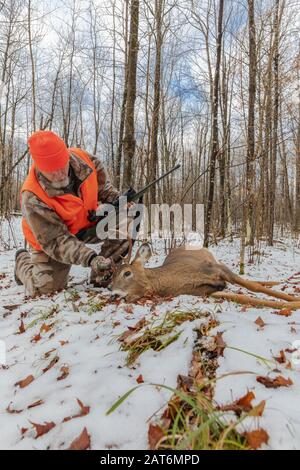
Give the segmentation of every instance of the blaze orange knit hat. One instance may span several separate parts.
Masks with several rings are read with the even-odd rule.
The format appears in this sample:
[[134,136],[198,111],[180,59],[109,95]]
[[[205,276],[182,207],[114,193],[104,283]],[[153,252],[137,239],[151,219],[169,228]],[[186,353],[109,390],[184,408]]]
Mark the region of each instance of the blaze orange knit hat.
[[50,172],[58,170],[66,166],[70,158],[67,147],[63,140],[58,135],[51,131],[46,131],[40,130],[33,133],[28,139],[29,151],[37,167],[41,171]]

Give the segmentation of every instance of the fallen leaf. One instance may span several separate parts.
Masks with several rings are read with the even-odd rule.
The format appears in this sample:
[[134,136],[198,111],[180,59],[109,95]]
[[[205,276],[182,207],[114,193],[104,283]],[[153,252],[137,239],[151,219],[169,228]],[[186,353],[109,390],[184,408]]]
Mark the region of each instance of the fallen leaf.
[[78,437],[73,441],[68,449],[69,450],[87,450],[89,447],[90,449],[90,437],[87,431],[86,427],[85,427],[79,437]]
[[59,361],[59,357],[57,356],[55,356],[50,362],[47,367],[43,369],[43,373],[45,373],[49,370]]
[[141,329],[145,326],[147,322],[144,316],[143,318],[138,321],[133,327],[127,327],[131,330],[135,330],[136,331]]
[[34,378],[33,375],[30,375],[24,379],[19,381],[16,384],[15,382],[15,386],[19,386],[20,388],[24,388],[28,386],[33,380],[34,382]]
[[25,328],[23,320],[22,319],[19,327],[19,334],[23,334],[25,332]]
[[137,378],[136,380],[138,384],[139,383],[140,385],[140,383],[144,383],[144,380],[142,375],[140,374]]
[[255,322],[258,326],[262,328],[266,325],[262,318],[260,317],[258,317],[255,321]]
[[251,403],[254,398],[255,398],[255,394],[252,392],[248,392],[248,393],[236,401],[236,404],[244,408],[248,408],[252,406]]
[[80,417],[78,416],[84,416],[88,414],[90,410],[90,407],[88,406],[83,405],[83,404],[77,397],[77,401],[80,407],[81,411],[79,415],[76,416]]
[[226,348],[226,344],[223,339],[222,334],[224,334],[220,332],[214,337],[217,347],[217,352],[218,356],[223,356],[224,349]]
[[51,355],[52,352],[56,351],[56,348],[54,348],[48,351],[44,354],[44,357],[47,358]]
[[224,405],[217,408],[221,410],[222,411],[233,411],[238,415],[236,416],[240,416],[243,411],[248,412],[253,409],[251,402],[255,397],[254,393],[252,392],[248,392],[248,393],[239,399],[228,405]]
[[185,392],[190,392],[190,391],[194,384],[194,380],[192,377],[179,374],[177,377],[177,386]]
[[118,341],[122,342],[129,338],[129,337],[133,335],[140,330],[145,326],[147,322],[144,316],[143,318],[136,323],[137,324],[132,327],[130,325],[127,330],[122,334],[118,337]]
[[30,422],[34,427],[36,431],[36,434],[35,439],[36,439],[43,435],[47,433],[53,428],[55,427],[55,423],[53,422],[45,422],[45,424],[38,424],[30,421]]
[[63,373],[57,378],[57,382],[58,381],[65,379],[69,374],[69,367],[67,366],[62,366],[60,369],[60,371]]
[[4,305],[3,308],[11,312],[22,305],[23,304],[15,304],[11,305]]
[[21,434],[23,435],[27,432],[28,428],[23,428],[22,426],[21,430]]
[[41,405],[44,404],[44,401],[41,399],[37,401],[28,406],[27,409],[30,409]]
[[286,362],[286,358],[285,354],[283,350],[282,351],[281,349],[280,354],[278,357],[274,357],[275,361],[281,364],[285,363]]
[[288,281],[291,280],[300,275],[300,272],[298,272],[294,274],[287,279]]
[[194,352],[190,370],[189,372],[189,376],[193,378],[194,378],[196,384],[199,384],[203,382],[203,375],[201,367],[202,364],[201,357],[199,354],[199,353]]
[[291,316],[293,311],[291,308],[284,308],[286,309],[281,309],[278,311],[271,312],[274,314],[287,317]]
[[263,414],[265,408],[266,402],[265,400],[262,400],[258,405],[254,406],[250,412],[249,411],[249,416],[256,417],[261,417]]
[[252,449],[256,449],[260,448],[263,443],[267,444],[269,439],[269,435],[267,433],[264,429],[260,429],[253,431],[249,432],[245,432],[244,434],[248,442],[248,443]]
[[294,384],[290,378],[286,379],[282,376],[279,375],[273,379],[266,377],[260,376],[256,378],[257,381],[262,384],[267,388],[276,388],[284,386],[288,387]]
[[125,306],[124,307],[124,311],[127,313],[133,313],[133,306],[131,305],[127,305]]
[[159,442],[164,435],[164,433],[162,429],[159,425],[155,425],[151,424],[149,425],[148,434],[148,438],[149,446],[150,450],[156,450]]
[[63,422],[67,422],[75,418],[81,417],[86,415],[89,413],[90,409],[90,407],[88,406],[84,406],[82,402],[77,398],[77,401],[80,407],[80,411],[78,414],[64,418],[63,421]]
[[297,351],[297,348],[287,348],[286,347],[285,352],[292,353],[293,353]]
[[8,407],[6,409],[7,412],[11,414],[18,414],[22,412],[24,410],[21,410],[11,409],[11,402]]
[[54,323],[48,325],[44,323],[41,327],[40,330],[40,332],[47,332],[51,329],[54,324]]
[[31,342],[38,342],[41,338],[41,337],[40,333],[36,334],[31,340]]
[[59,341],[61,345],[61,346],[65,346],[64,345],[69,343],[69,341],[68,341],[63,340]]

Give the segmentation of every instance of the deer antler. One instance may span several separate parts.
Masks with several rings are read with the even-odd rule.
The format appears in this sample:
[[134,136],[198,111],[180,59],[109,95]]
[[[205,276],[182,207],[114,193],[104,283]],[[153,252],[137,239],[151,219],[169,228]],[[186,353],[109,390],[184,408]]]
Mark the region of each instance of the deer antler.
[[127,235],[127,240],[129,245],[128,252],[126,256],[122,257],[124,262],[126,263],[130,263],[131,256],[132,254],[133,244],[133,240],[128,236]]
[[114,260],[113,259],[112,257],[111,260],[111,270],[113,273],[116,272],[117,268],[117,266]]

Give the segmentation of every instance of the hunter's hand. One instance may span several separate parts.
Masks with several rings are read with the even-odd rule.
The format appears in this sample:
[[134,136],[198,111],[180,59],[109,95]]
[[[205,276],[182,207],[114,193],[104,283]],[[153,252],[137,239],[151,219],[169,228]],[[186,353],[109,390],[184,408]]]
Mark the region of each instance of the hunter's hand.
[[106,258],[100,255],[96,255],[92,260],[90,264],[92,270],[99,274],[106,270],[108,270],[110,269],[112,264],[110,259],[108,258]]

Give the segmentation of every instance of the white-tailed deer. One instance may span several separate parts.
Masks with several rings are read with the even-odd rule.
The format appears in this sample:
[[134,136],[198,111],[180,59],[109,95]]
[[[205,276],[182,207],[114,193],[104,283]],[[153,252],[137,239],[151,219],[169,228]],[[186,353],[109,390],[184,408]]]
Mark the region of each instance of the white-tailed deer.
[[[115,270],[112,282],[112,295],[126,297],[126,301],[133,302],[144,296],[155,295],[163,297],[187,294],[205,297],[210,296],[234,301],[240,303],[257,306],[263,306],[275,308],[281,308],[300,309],[300,299],[288,294],[271,289],[265,286],[277,284],[272,282],[258,282],[245,279],[235,274],[223,264],[217,261],[207,249],[193,246],[183,246],[174,249],[167,255],[162,266],[153,268],[145,268],[144,265],[151,256],[151,250],[149,244],[145,243],[140,246],[134,259],[130,264],[130,258]],[[263,293],[269,296],[283,300],[284,302],[268,300],[253,297],[229,292],[223,292],[227,283],[239,285],[253,292]]]

